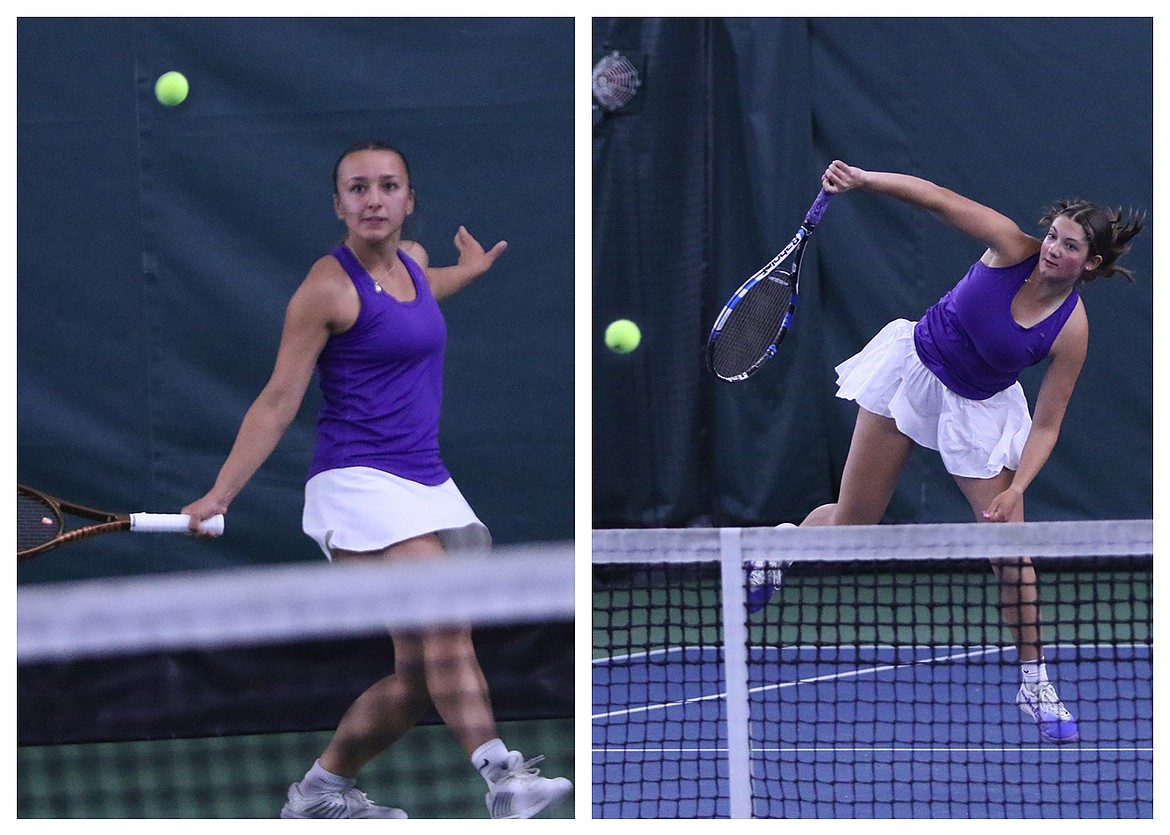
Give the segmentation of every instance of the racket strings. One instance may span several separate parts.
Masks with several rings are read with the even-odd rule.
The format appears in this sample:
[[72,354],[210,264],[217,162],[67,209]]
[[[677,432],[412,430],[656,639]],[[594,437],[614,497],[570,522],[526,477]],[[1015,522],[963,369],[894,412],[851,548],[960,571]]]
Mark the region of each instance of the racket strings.
[[793,294],[793,286],[789,272],[779,271],[760,280],[739,300],[731,311],[718,338],[712,347],[712,368],[720,377],[732,377],[750,370],[771,353],[782,330],[783,323],[789,310]]
[[18,492],[17,523],[18,552],[41,545],[53,539],[63,531],[63,519],[54,507],[38,498]]

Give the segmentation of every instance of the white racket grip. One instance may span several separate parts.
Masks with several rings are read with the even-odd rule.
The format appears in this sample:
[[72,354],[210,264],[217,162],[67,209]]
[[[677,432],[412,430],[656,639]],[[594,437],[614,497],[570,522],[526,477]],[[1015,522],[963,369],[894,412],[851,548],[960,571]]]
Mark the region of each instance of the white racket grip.
[[[132,513],[130,517],[132,531],[152,533],[180,533],[189,531],[190,516],[185,514],[141,513]],[[217,515],[204,520],[199,526],[201,531],[218,535],[222,534],[224,530],[224,515]]]

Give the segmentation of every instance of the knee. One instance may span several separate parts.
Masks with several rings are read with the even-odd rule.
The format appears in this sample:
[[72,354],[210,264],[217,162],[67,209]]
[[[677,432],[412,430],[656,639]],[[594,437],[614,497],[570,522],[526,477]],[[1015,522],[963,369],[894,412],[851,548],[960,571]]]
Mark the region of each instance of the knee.
[[869,508],[840,503],[831,503],[819,507],[812,511],[801,525],[806,526],[874,525],[880,523],[882,515]]
[[806,516],[801,525],[806,527],[834,525],[837,507],[836,503],[831,503],[817,507]]
[[423,657],[425,669],[429,672],[460,664],[476,657],[470,629],[446,629],[430,633],[423,639]]
[[403,673],[402,669],[396,667],[395,673],[377,682],[363,693],[349,710],[347,727],[360,735],[369,733],[371,729],[380,727],[386,716],[407,716],[416,721],[431,704],[429,693],[423,680]]

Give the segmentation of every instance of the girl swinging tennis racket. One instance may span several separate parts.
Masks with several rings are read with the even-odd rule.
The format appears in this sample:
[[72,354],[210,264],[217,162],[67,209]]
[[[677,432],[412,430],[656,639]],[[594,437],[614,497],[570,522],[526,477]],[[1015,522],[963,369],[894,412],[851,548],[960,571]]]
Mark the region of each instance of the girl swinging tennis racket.
[[[987,247],[963,279],[916,323],[901,319],[889,323],[861,352],[838,366],[838,397],[856,401],[860,407],[837,501],[812,510],[802,525],[878,524],[886,511],[902,469],[915,443],[938,451],[980,522],[1018,522],[1024,520],[1024,494],[1051,454],[1088,348],[1088,319],[1077,289],[1099,277],[1119,275],[1132,282],[1132,272],[1116,264],[1143,225],[1144,216],[1106,210],[1082,199],[1057,202],[1041,217],[1042,240],[1027,234],[1002,214],[928,181],[908,175],[867,171],[835,160],[821,177],[824,189],[833,195],[860,188],[919,206]],[[1061,702],[1045,670],[1035,570],[1028,559],[994,561],[1003,616],[1018,649],[1023,679],[1015,701],[1049,743],[1068,743],[1080,739],[1076,720]],[[1017,377],[1025,368],[1050,359],[1038,396],[1032,417]],[[757,607],[772,591],[768,586],[748,589]],[[756,571],[752,576],[771,585],[774,574]]]

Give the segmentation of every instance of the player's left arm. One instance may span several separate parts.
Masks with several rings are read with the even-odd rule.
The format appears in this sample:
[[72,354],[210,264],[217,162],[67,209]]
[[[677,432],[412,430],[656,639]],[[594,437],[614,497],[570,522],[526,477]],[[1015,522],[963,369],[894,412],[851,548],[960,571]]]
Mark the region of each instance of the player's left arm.
[[1064,416],[1086,356],[1088,340],[1088,324],[1082,301],[1077,306],[1054,342],[1050,354],[1051,362],[1042,382],[1037,399],[1031,430],[1022,452],[1019,468],[1010,487],[996,498],[986,512],[989,521],[1006,521],[1027,488],[1044,466],[1056,444]]
[[459,252],[459,258],[455,265],[444,267],[433,267],[429,265],[429,258],[421,245],[413,242],[403,250],[423,267],[432,293],[436,299],[441,301],[457,292],[491,268],[495,261],[505,250],[507,246],[506,240],[497,243],[488,251],[461,225],[453,240]]

